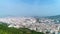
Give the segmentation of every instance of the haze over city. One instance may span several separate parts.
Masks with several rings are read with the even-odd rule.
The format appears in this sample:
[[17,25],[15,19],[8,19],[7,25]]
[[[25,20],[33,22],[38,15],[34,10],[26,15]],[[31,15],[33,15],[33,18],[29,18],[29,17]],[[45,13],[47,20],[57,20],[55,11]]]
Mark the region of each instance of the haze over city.
[[56,15],[60,15],[60,0],[0,0],[0,17],[9,16],[49,16]]

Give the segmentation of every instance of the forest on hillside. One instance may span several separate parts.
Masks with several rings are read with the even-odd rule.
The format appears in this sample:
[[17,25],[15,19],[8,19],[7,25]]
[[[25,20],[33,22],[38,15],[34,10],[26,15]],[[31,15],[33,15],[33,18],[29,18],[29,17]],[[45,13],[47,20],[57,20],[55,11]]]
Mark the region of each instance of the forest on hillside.
[[0,24],[0,34],[45,34],[41,32],[37,32],[33,30],[31,30],[27,28],[21,28],[17,29],[12,27],[10,28],[8,28],[8,25],[4,23]]

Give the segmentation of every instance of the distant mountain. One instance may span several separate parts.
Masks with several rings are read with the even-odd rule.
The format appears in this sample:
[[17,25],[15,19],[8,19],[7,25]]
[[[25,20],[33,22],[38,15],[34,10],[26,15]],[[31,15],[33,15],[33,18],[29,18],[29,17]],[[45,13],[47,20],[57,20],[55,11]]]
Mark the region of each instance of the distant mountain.
[[55,15],[57,16],[50,16],[44,18],[56,19],[60,19],[60,15]]

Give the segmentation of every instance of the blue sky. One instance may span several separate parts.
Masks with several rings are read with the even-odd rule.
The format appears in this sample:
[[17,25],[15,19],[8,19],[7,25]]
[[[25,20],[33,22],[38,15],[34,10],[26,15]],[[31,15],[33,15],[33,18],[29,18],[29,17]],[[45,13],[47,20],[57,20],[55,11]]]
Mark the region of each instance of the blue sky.
[[56,15],[60,15],[60,0],[0,0],[0,16],[49,16]]

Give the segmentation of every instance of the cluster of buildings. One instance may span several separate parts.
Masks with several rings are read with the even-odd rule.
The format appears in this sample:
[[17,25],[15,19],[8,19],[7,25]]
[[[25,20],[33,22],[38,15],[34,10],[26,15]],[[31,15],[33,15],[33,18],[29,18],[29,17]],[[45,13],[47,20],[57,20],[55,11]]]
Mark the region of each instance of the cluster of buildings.
[[[60,24],[55,24],[54,20],[50,19],[43,18],[39,19],[38,23],[37,21],[38,20],[32,17],[11,17],[7,18],[0,18],[0,22],[6,23],[10,25],[8,27],[21,28],[27,28],[31,30],[34,30],[38,32],[44,32],[46,34],[60,34]],[[59,22],[59,21],[58,20],[58,22]]]

